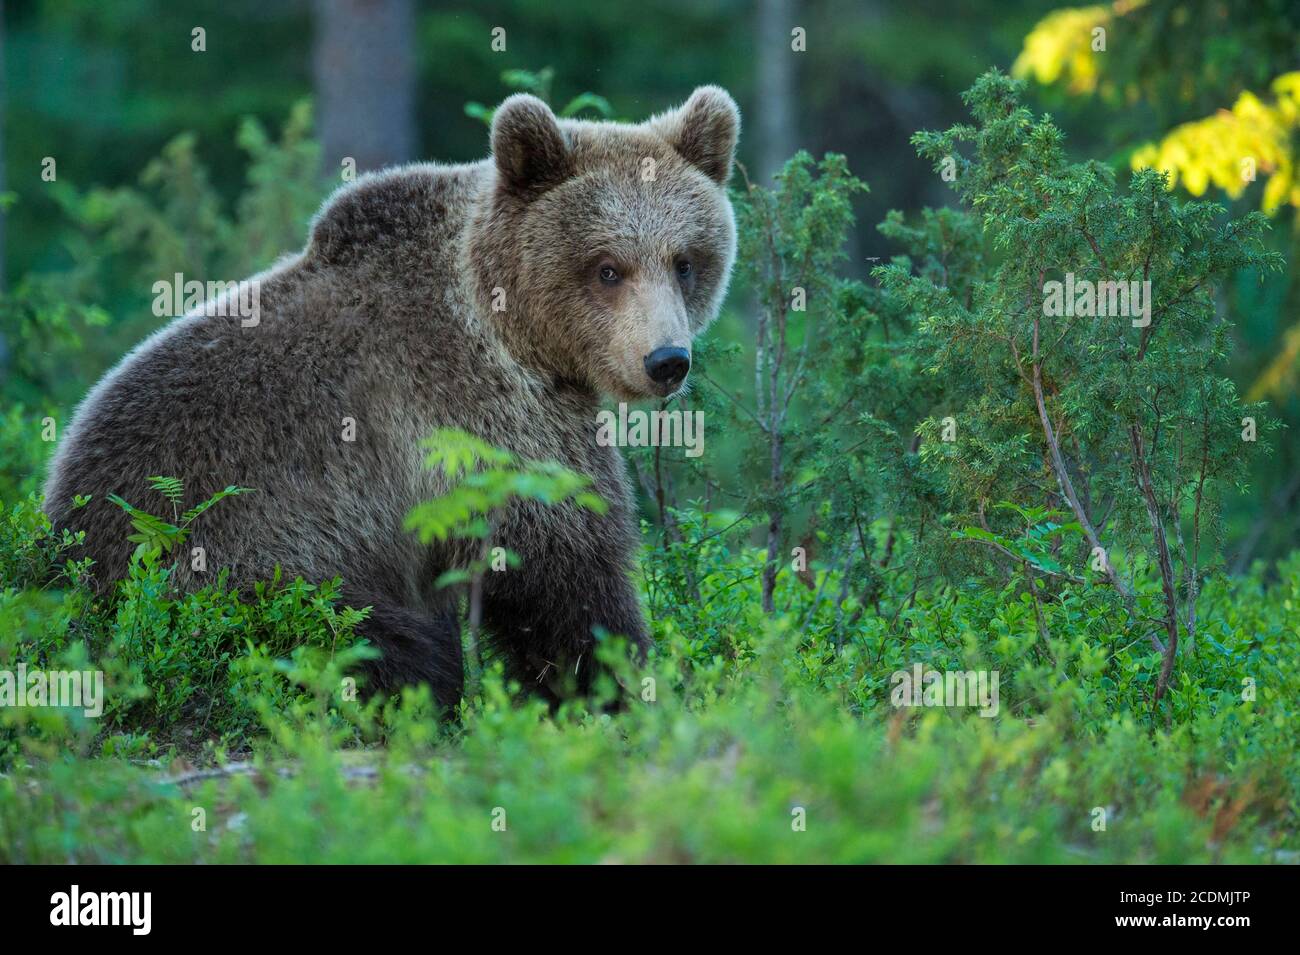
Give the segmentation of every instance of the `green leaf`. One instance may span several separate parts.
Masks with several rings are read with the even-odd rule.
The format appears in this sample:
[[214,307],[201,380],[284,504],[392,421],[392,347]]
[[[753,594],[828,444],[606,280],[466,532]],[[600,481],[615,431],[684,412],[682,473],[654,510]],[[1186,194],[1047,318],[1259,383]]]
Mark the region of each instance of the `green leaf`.
[[198,517],[217,503],[229,497],[247,493],[255,489],[231,485],[217,492],[207,500],[184,512],[181,516],[182,524],[187,525],[191,523]]
[[459,584],[469,583],[472,579],[472,574],[468,569],[455,568],[447,571],[437,577],[434,583],[435,587],[440,589]]

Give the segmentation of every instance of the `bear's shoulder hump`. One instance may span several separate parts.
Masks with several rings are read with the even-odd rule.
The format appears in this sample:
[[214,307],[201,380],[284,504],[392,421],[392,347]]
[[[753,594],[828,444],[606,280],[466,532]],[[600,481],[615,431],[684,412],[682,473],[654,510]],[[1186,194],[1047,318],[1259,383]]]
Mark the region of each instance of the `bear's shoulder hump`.
[[444,166],[433,164],[413,164],[366,175],[334,191],[312,221],[307,258],[318,264],[341,265],[388,253],[407,242],[426,245],[457,222],[468,218],[466,209],[479,171],[474,165]]

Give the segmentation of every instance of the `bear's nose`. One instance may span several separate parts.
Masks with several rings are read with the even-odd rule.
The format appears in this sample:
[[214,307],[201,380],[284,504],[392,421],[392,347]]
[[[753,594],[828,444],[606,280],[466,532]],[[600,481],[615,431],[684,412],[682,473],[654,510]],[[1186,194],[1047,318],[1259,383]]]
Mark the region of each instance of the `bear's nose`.
[[685,378],[690,368],[690,354],[686,349],[679,347],[660,347],[644,358],[645,369],[650,378],[659,385],[674,385]]

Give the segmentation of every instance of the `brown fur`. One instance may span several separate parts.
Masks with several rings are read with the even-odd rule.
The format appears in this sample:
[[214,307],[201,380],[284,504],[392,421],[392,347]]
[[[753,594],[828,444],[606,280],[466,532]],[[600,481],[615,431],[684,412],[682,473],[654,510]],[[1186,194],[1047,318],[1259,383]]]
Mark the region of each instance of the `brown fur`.
[[[462,690],[456,607],[432,584],[440,573],[469,559],[463,545],[423,547],[401,527],[411,507],[446,490],[423,464],[418,442],[438,427],[458,427],[527,458],[553,459],[590,476],[611,507],[605,517],[568,505],[516,504],[503,521],[495,541],[523,557],[522,568],[486,575],[483,622],[517,678],[529,685],[572,671],[583,686],[590,680],[594,626],[646,646],[646,631],[629,572],[638,538],[630,490],[620,452],[594,441],[600,393],[635,399],[663,393],[642,368],[644,355],[665,344],[684,345],[717,314],[734,256],[734,223],[724,190],[739,125],[735,105],[721,89],[703,87],[681,109],[636,126],[558,120],[533,97],[513,96],[496,112],[492,159],[468,165],[414,165],[362,178],[331,196],[315,220],[307,249],[260,275],[260,324],[196,312],[176,320],[140,345],[96,386],[80,407],[50,467],[45,506],[55,524],[84,530],[101,584],[123,576],[130,552],[128,519],[104,497],[111,491],[147,507],[146,476],[175,475],[187,481],[187,507],[230,483],[257,490],[225,501],[199,519],[191,545],[205,547],[210,570],[196,575],[182,559],[175,580],[186,589],[205,585],[223,568],[240,588],[282,570],[315,581],[341,575],[350,604],[376,608],[362,630],[385,656],[372,672],[381,689],[427,681],[442,704],[453,704]],[[610,289],[595,276],[596,260],[617,262],[625,281]],[[673,271],[683,254],[696,266],[689,282]],[[355,442],[341,440],[345,416],[356,421]],[[74,494],[94,495],[86,509],[70,509]],[[654,159],[654,181],[644,181],[645,159]]]

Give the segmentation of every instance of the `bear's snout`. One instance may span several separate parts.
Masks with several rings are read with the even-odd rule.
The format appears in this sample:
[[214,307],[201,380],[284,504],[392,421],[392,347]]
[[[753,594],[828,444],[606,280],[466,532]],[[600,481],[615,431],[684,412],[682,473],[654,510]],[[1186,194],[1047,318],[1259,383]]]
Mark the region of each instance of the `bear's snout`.
[[652,381],[667,388],[674,388],[684,380],[690,368],[691,361],[689,351],[681,347],[659,347],[644,358],[645,370]]

